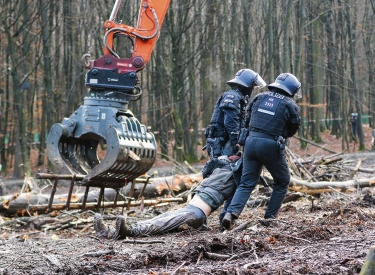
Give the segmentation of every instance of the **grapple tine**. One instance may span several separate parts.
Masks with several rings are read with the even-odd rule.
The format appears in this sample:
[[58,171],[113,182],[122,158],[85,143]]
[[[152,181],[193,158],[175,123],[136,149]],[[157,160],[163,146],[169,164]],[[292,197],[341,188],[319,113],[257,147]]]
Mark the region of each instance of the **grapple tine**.
[[156,157],[155,150],[155,143],[138,137],[134,138],[124,137],[119,131],[114,128],[109,128],[106,132],[106,140],[108,145],[105,157],[103,160],[88,173],[82,182],[83,185],[89,184],[91,186],[102,186],[116,188],[118,188],[119,183],[122,187],[126,179],[130,181],[149,170],[152,166]]
[[70,134],[69,128],[60,124],[56,123],[51,128],[46,142],[47,154],[50,161],[61,173],[69,173],[71,174],[75,172],[68,166],[64,156],[67,154],[67,149],[65,145],[60,141],[67,138]]

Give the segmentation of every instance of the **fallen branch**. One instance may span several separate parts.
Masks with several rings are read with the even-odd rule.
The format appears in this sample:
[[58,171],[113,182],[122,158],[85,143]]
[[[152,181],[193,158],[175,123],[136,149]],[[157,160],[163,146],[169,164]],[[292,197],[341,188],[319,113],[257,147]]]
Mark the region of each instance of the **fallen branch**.
[[354,176],[357,171],[358,171],[363,160],[361,159],[358,160],[356,165],[352,171],[352,173],[351,174],[353,178]]
[[226,260],[230,258],[232,256],[220,254],[208,252],[205,252],[204,255],[205,256],[210,259],[217,260]]
[[301,137],[295,135],[294,137],[293,135],[293,137],[305,142],[317,147],[321,149],[325,150],[334,154],[337,154],[337,152],[331,150],[323,147],[324,146],[320,146],[320,145],[310,141]]
[[89,252],[82,255],[84,257],[99,257],[105,255],[109,255],[114,254],[114,251],[112,250],[98,250],[100,251],[93,252]]
[[282,220],[276,219],[266,219],[256,218],[258,219],[249,220],[232,229],[232,231],[240,231],[244,230],[250,226],[253,226],[260,223],[261,224],[265,224],[273,222],[279,222],[288,224],[288,223]]
[[246,251],[242,253],[231,256],[230,258],[226,260],[226,263],[230,261],[238,258],[245,255],[252,253],[254,250],[255,252],[255,248],[251,249],[250,251]]
[[310,243],[314,243],[313,242],[306,239],[300,238],[294,236],[288,235],[281,235],[285,237],[294,239],[299,240]]
[[317,181],[309,171],[310,170],[307,170],[305,166],[301,163],[300,162],[293,152],[286,147],[286,150],[287,154],[291,156],[294,160],[301,168],[304,172],[312,178],[313,178],[314,181]]
[[181,265],[176,268],[171,274],[172,275],[176,274],[176,273],[179,269],[185,265],[186,261],[184,261]]
[[232,231],[241,231],[246,229],[251,223],[251,226],[253,226],[257,224],[258,223],[260,222],[256,220],[249,220],[232,229]]
[[48,223],[52,223],[56,222],[56,219],[51,217],[45,216],[38,216],[30,218],[28,222],[27,223],[28,227],[32,230],[36,229],[40,230],[42,226]]
[[62,266],[62,265],[58,259],[53,255],[48,254],[47,256],[47,254],[43,254],[44,257],[51,262],[51,263],[59,268],[63,267]]
[[159,243],[163,243],[164,245],[165,241],[159,240],[134,240],[126,239],[120,242],[122,242],[122,243],[139,244],[146,244]]
[[[358,172],[371,173],[375,173],[375,169],[363,168],[358,168],[357,170]],[[345,168],[348,170],[355,170],[355,168]]]
[[355,188],[362,187],[360,188],[366,187],[375,186],[375,177],[367,179],[350,180],[346,181],[338,182],[330,181],[310,182],[291,177],[289,186],[289,190],[303,192],[307,193],[308,190],[324,190],[324,192],[328,192],[333,191],[329,188],[339,189],[340,190],[345,190],[349,188]]

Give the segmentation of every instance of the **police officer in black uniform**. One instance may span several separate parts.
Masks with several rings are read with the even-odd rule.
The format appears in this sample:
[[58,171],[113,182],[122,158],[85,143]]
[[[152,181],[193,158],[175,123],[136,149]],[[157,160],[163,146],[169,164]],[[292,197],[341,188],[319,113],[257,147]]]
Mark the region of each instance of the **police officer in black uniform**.
[[[241,153],[237,144],[240,131],[245,127],[245,118],[247,99],[252,93],[255,87],[263,88],[266,84],[262,77],[257,73],[250,69],[241,69],[236,73],[235,77],[227,82],[231,89],[223,93],[216,102],[211,120],[211,124],[206,130],[207,145],[206,146],[210,159],[205,165],[202,172],[203,178],[207,178],[216,168],[222,167],[226,164],[228,156],[230,156]],[[224,207],[219,217],[219,223],[221,224],[222,220],[226,213],[226,209],[231,204],[231,198],[225,201]]]
[[213,114],[210,122],[211,124],[206,130],[207,145],[205,146],[212,161],[207,164],[213,167],[203,170],[203,177],[205,178],[210,175],[206,170],[212,171],[215,165],[213,165],[219,156],[231,156],[236,154],[239,150],[237,144],[239,133],[244,126],[245,112],[248,97],[250,96],[256,86],[263,88],[266,84],[260,75],[252,70],[248,69],[241,69],[236,73],[235,77],[227,82],[231,89],[223,93],[217,101],[215,105]]
[[293,74],[287,73],[282,73],[276,79],[274,83],[268,85],[269,91],[261,93],[252,99],[248,107],[249,112],[246,121],[246,125],[248,125],[249,133],[244,146],[243,163],[243,172],[240,184],[237,188],[232,200],[222,221],[222,226],[226,229],[230,228],[234,219],[238,218],[256,185],[264,165],[272,176],[274,181],[272,194],[264,218],[276,218],[279,210],[285,197],[290,179],[290,175],[288,166],[285,155],[285,143],[287,138],[293,136],[299,129],[301,120],[298,106],[292,99],[296,94],[299,99],[301,96],[300,90],[301,84]]

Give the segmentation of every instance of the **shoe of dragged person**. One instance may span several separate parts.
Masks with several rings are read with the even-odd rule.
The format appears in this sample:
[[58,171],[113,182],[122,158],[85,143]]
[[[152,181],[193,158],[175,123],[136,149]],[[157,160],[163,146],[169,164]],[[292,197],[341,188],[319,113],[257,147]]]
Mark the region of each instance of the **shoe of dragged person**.
[[107,227],[103,222],[101,215],[98,213],[96,213],[94,217],[93,223],[96,233],[99,238],[104,238],[109,239],[110,237],[113,233],[113,229]]
[[129,232],[128,228],[126,226],[126,217],[121,215],[120,215],[116,218],[116,222],[115,229],[111,236],[109,237],[112,239],[125,239]]
[[231,213],[226,213],[222,220],[221,226],[226,230],[230,230],[231,227],[233,223],[234,219]]

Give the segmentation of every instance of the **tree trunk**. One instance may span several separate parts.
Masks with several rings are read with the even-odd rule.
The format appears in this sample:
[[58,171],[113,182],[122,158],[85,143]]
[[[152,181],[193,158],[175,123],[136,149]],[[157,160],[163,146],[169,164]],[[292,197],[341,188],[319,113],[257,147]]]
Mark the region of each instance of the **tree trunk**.
[[323,120],[324,114],[324,98],[323,94],[324,86],[324,81],[323,72],[320,68],[324,67],[322,47],[323,47],[323,41],[318,37],[322,37],[321,27],[321,23],[319,20],[315,20],[312,24],[313,24],[313,35],[315,39],[312,41],[313,53],[312,59],[314,64],[313,69],[313,93],[311,99],[314,120],[315,122],[313,127],[314,137],[315,142],[321,142],[321,132],[325,129]]
[[290,38],[290,32],[291,26],[290,28],[291,10],[291,0],[288,0],[283,3],[284,7],[283,9],[286,16],[282,19],[284,20],[283,25],[283,43],[282,48],[283,46],[282,59],[282,71],[285,72],[292,72],[291,68],[290,67],[291,62],[290,61],[292,57],[292,56],[289,55],[290,43],[289,44]]
[[345,192],[344,191],[350,188],[355,189],[359,187],[363,188],[364,187],[370,187],[375,185],[375,178],[368,178],[353,180],[349,180],[341,182],[327,181],[314,182],[310,182],[291,177],[289,186],[289,190],[307,193],[313,193],[332,192],[332,189]]
[[[358,114],[357,123],[357,127],[359,142],[359,150],[365,150],[364,139],[363,129],[362,122],[362,107],[360,102],[362,97],[361,96],[360,90],[359,86],[357,82],[356,71],[356,66],[354,58],[356,53],[355,46],[356,48],[356,37],[351,28],[356,26],[355,19],[352,26],[351,15],[350,13],[351,9],[350,7],[345,7],[345,20],[347,24],[347,31],[349,47],[349,59],[350,65],[351,87],[353,91],[354,99],[354,105],[356,106],[356,110]],[[355,12],[352,13],[355,14]]]
[[[304,74],[301,72],[303,64],[303,59],[305,55],[303,53],[304,38],[305,20],[306,17],[305,12],[305,4],[304,0],[300,0],[296,5],[297,7],[294,14],[296,24],[296,37],[294,45],[294,52],[293,65],[294,73],[301,83],[305,83],[304,78],[303,79]],[[299,104],[301,119],[302,119],[300,128],[299,133],[300,136],[305,138],[307,137],[305,127],[306,129],[304,122],[306,117],[305,114],[306,105],[308,104]],[[302,99],[303,103],[307,103],[308,101],[306,85],[303,85],[301,88],[304,92]],[[305,148],[308,144],[301,139],[300,145],[301,143],[301,148]]]
[[[335,30],[336,40],[339,40],[339,54],[337,70],[339,76],[344,76],[347,69],[346,50],[345,52],[346,44],[346,29],[344,17],[344,13],[342,9],[337,10],[337,24]],[[342,150],[347,150],[349,147],[349,142],[350,132],[348,128],[347,118],[349,117],[348,112],[349,107],[348,104],[350,101],[348,93],[348,82],[347,78],[341,77],[340,87],[341,93],[340,107],[342,111],[341,116],[344,120],[342,126]],[[341,0],[338,0],[338,3],[340,6],[343,5]]]
[[[46,139],[45,135],[47,126],[49,130],[52,125],[55,121],[51,121],[55,116],[51,115],[54,108],[54,92],[52,88],[52,84],[51,49],[51,39],[50,20],[47,20],[50,18],[51,8],[49,2],[40,1],[41,9],[42,47],[43,69],[44,70],[43,77],[43,89],[44,95],[42,95],[43,100],[42,101],[42,124],[40,141],[38,162],[43,164],[45,152],[44,151]],[[47,100],[49,97],[52,101]]]
[[314,62],[314,58],[313,54],[314,50],[313,37],[313,30],[311,22],[314,18],[312,11],[312,2],[308,1],[307,8],[309,15],[309,23],[306,28],[307,33],[306,44],[306,73],[308,76],[305,81],[308,91],[309,101],[310,103],[307,108],[308,130],[309,135],[311,139],[315,140],[318,127],[317,126],[318,122],[315,119],[315,106],[316,100],[315,96],[314,83],[316,79],[313,66]]
[[[373,64],[374,60],[373,46],[372,42],[374,38],[374,33],[370,30],[372,30],[371,20],[371,16],[373,16],[373,12],[370,8],[368,2],[366,2],[366,9],[367,11],[364,17],[362,22],[363,30],[362,32],[363,36],[363,41],[367,63],[368,69],[368,87],[374,87],[375,81],[374,82],[375,69],[375,65]],[[374,93],[369,92],[368,95],[368,102],[369,108],[368,112],[369,118],[369,126],[375,129],[375,97]]]
[[[268,63],[268,68],[269,74],[273,80],[274,79],[276,78],[275,67],[276,67],[275,63],[276,61],[274,57],[275,57],[275,40],[274,33],[275,35],[273,19],[274,21],[274,16],[266,16],[267,20],[266,25],[268,37],[268,56],[270,57]],[[273,0],[269,0],[268,3],[268,7],[267,4],[264,4],[266,9],[265,13],[270,15],[273,14],[272,7]]]
[[334,25],[334,21],[332,7],[335,1],[331,0],[327,6],[328,10],[325,19],[325,27],[327,39],[327,45],[326,49],[327,53],[327,69],[326,74],[327,84],[328,88],[326,89],[327,93],[327,113],[331,114],[331,118],[333,118],[330,125],[331,127],[331,134],[336,136],[338,138],[342,136],[341,129],[341,123],[338,119],[340,116],[340,105],[341,97],[338,91],[337,86],[337,53],[335,45],[336,38],[333,29]]
[[[11,108],[9,103],[10,95],[10,90],[11,92],[9,77],[10,79],[10,74],[6,72],[5,79],[5,90],[3,91],[0,90],[0,101],[1,101],[0,108],[0,163],[2,166],[0,173],[7,170],[8,162],[9,145],[9,139],[11,131],[12,131],[11,122],[9,119]],[[0,52],[4,51],[6,58],[5,60],[8,65],[10,62],[9,47],[1,47]],[[6,99],[2,101],[1,99]],[[5,96],[4,94],[5,91]]]
[[188,95],[187,106],[187,110],[190,110],[190,112],[185,112],[183,117],[185,121],[183,122],[185,135],[184,142],[184,150],[185,160],[192,163],[197,162],[198,158],[197,154],[198,132],[198,101],[196,87],[195,82],[195,78],[189,76],[195,74],[195,67],[194,40],[190,31],[190,29],[186,34],[186,44],[189,45],[186,51],[187,55],[187,77],[188,91],[186,94]]

